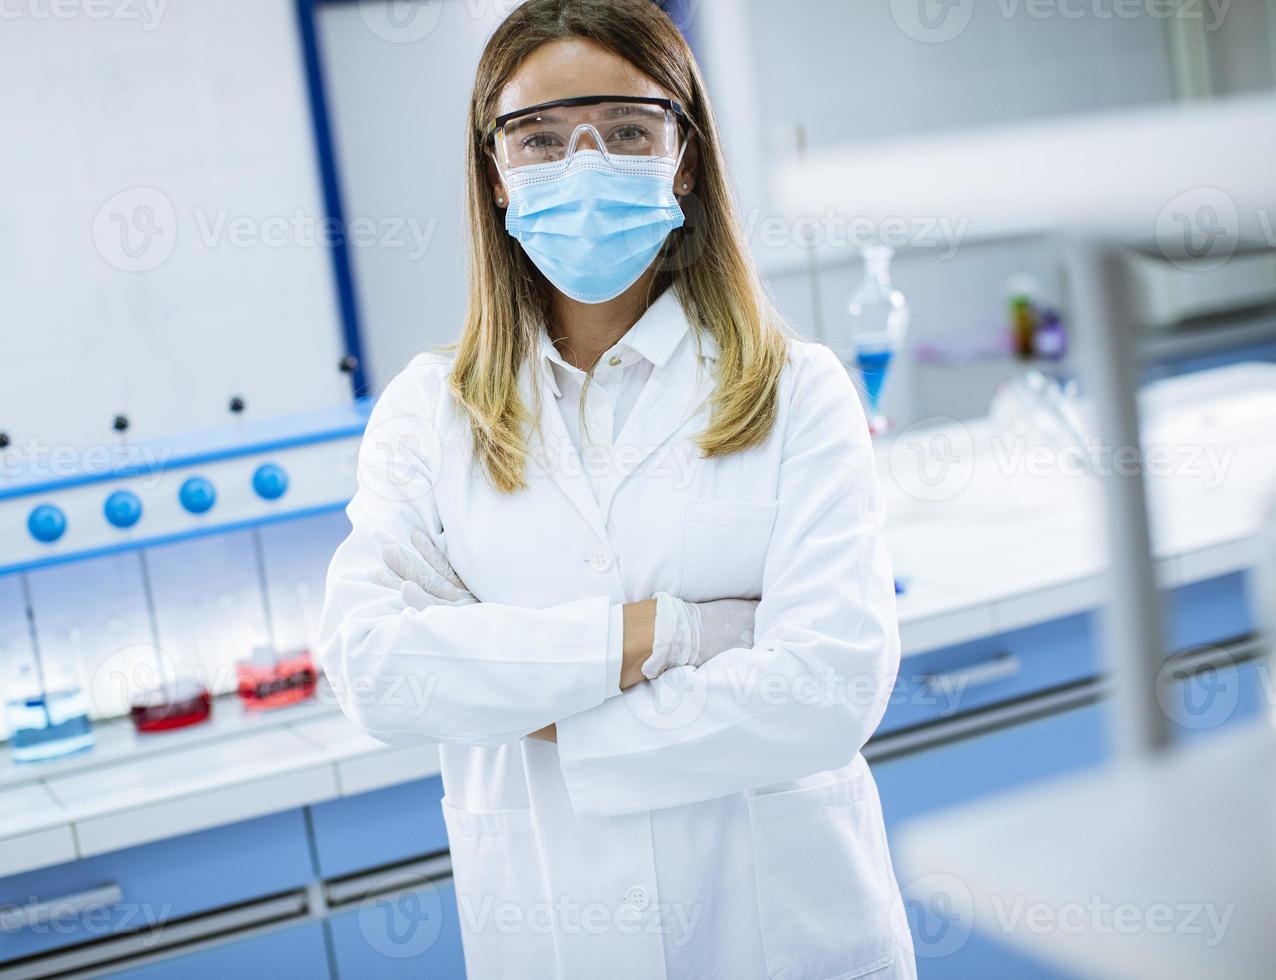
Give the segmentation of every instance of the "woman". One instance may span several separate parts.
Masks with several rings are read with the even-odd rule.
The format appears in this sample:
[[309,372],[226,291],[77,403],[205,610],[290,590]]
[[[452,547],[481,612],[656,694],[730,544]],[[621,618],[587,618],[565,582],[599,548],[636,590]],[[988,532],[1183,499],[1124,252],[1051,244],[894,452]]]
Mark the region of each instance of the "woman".
[[859,751],[882,717],[899,659],[894,597],[866,419],[846,371],[825,348],[788,339],[765,301],[734,225],[718,139],[697,66],[678,31],[650,0],[528,0],[495,31],[480,61],[469,117],[467,206],[472,233],[469,312],[454,358],[423,354],[389,385],[372,416],[359,459],[359,489],[348,511],[354,531],[332,560],[323,630],[324,662],[348,716],[373,736],[396,743],[439,741],[452,860],[469,975],[474,978],[827,978],[915,976],[910,939],[889,857],[875,784]]

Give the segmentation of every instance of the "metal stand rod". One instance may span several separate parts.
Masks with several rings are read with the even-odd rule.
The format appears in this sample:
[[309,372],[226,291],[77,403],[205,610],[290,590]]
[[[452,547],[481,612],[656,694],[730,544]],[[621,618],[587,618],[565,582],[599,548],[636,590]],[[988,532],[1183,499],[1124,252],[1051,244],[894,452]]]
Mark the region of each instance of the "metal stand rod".
[[1101,448],[1099,474],[1104,491],[1109,561],[1109,594],[1104,623],[1115,704],[1115,738],[1119,759],[1126,761],[1149,756],[1169,745],[1169,721],[1157,697],[1157,680],[1164,661],[1161,607],[1152,552],[1139,432],[1137,396],[1138,374],[1132,306],[1118,248],[1104,243],[1078,241],[1069,248],[1068,265],[1082,369],[1092,397]]

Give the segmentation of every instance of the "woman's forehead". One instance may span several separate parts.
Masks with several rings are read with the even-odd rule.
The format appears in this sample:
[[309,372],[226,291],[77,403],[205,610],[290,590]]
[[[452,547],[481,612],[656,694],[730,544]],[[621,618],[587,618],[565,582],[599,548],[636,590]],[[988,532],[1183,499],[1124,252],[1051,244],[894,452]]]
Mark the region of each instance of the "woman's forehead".
[[562,99],[596,95],[625,95],[670,98],[670,94],[624,58],[593,42],[582,38],[566,38],[546,43],[533,51],[523,62],[499,94],[496,115],[530,106]]

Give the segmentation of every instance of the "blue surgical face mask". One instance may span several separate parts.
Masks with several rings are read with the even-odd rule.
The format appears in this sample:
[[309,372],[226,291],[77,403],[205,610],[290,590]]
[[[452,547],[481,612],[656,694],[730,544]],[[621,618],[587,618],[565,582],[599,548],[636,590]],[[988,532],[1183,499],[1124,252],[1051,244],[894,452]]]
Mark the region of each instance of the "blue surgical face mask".
[[629,157],[592,150],[577,150],[561,161],[516,168],[502,175],[509,197],[505,226],[544,276],[567,297],[586,303],[601,303],[617,297],[637,281],[655,260],[669,234],[686,220],[672,188],[681,158]]

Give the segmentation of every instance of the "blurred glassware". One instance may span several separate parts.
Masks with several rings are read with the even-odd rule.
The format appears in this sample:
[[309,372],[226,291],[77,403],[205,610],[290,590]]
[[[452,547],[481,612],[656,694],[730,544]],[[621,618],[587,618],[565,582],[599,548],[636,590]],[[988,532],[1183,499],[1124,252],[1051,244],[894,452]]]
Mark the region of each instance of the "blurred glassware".
[[251,658],[237,663],[238,695],[245,707],[254,710],[269,709],[287,706],[307,700],[315,694],[318,674],[309,650],[304,649],[278,656],[270,646],[259,646],[254,650]]
[[[318,674],[308,645],[280,653],[278,644],[263,542],[258,528],[254,528],[252,536],[263,615],[262,625],[265,633],[253,644],[251,656],[236,663],[237,693],[245,707],[253,710],[270,709],[295,704],[310,698],[316,693]],[[298,588],[302,619],[309,619],[309,590]]]
[[[130,717],[138,733],[149,733],[184,728],[207,720],[211,717],[212,698],[208,687],[200,678],[202,664],[197,654],[192,657],[190,651],[171,655],[160,644],[149,566],[144,549],[138,553],[152,640],[152,664],[155,674],[152,683],[142,685],[131,693],[129,707]],[[197,610],[193,604],[186,611],[186,629],[182,635],[188,640],[194,636],[198,618]]]
[[889,246],[873,245],[860,250],[864,261],[864,276],[849,300],[848,345],[842,360],[857,369],[862,377],[867,398],[870,430],[876,435],[887,431],[888,423],[879,410],[880,396],[888,370],[895,354],[901,349],[909,320],[909,309],[903,294],[892,286],[890,269],[894,251]]
[[1067,332],[1058,313],[1051,309],[1046,309],[1042,314],[1034,339],[1034,348],[1036,356],[1048,360],[1060,360],[1064,358],[1068,350]]
[[1083,461],[1089,466],[1092,441],[1090,430],[1081,415],[1076,379],[1063,380],[1032,369],[1020,376],[998,386],[990,405],[989,416],[995,430],[1004,437],[1025,438],[1058,450],[1075,448],[1081,452]]
[[[5,710],[13,759],[21,763],[43,761],[90,749],[95,742],[88,715],[88,703],[79,684],[74,680],[74,666],[53,666],[46,669],[36,649],[10,654],[7,660],[8,675],[5,685]],[[74,652],[80,645],[79,626],[72,626],[69,646]]]
[[184,676],[165,681],[159,685],[137,693],[130,702],[130,716],[138,733],[149,733],[182,728],[203,722],[210,718],[212,699],[207,687],[192,677]]
[[1031,360],[1036,354],[1036,335],[1041,322],[1042,296],[1043,291],[1040,282],[1031,274],[1018,274],[1009,278],[1004,285],[1005,299],[1008,311],[1010,347],[1015,356],[1023,360]]

